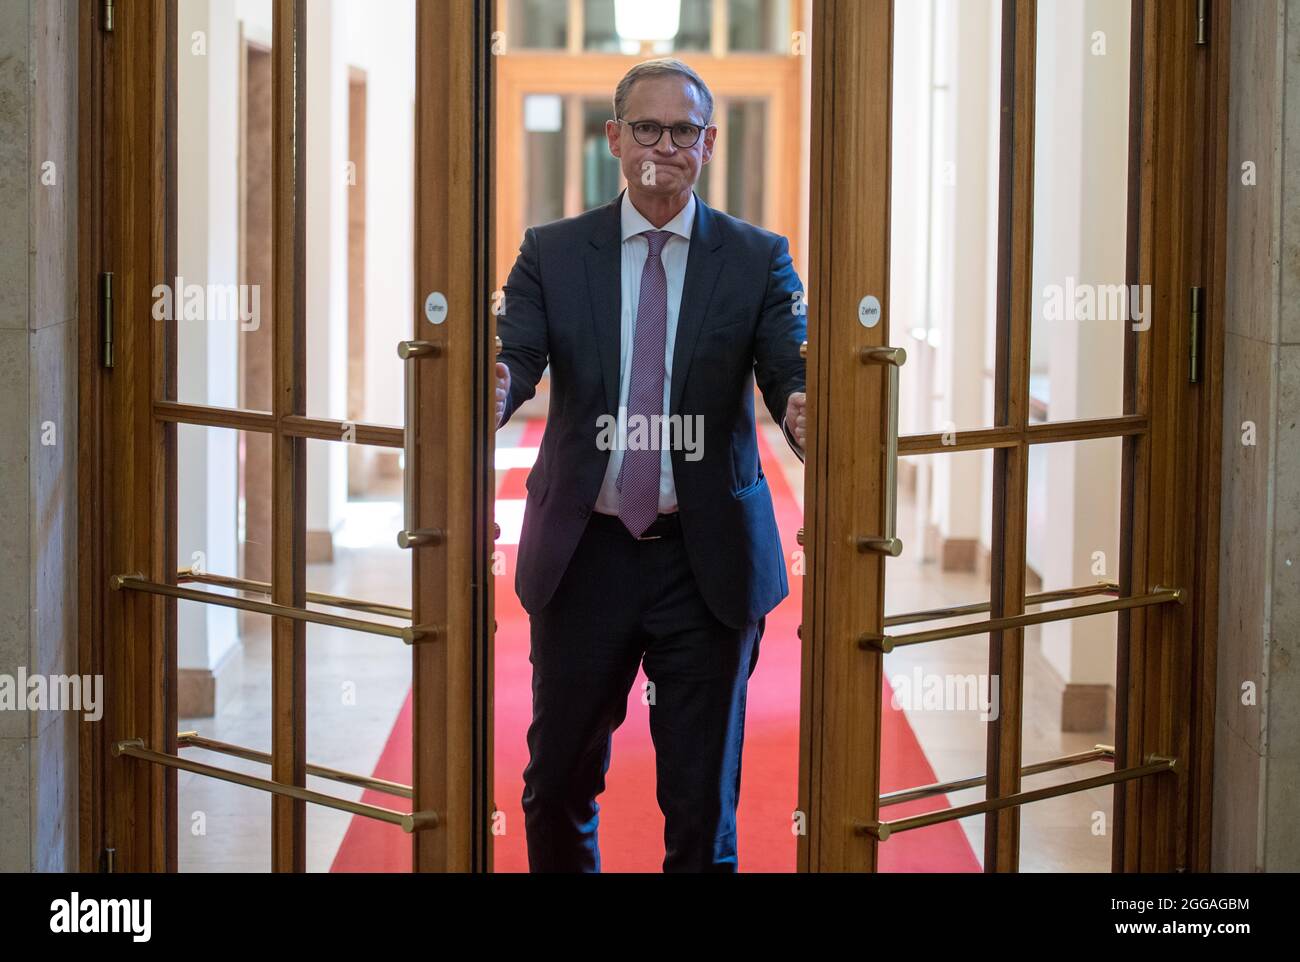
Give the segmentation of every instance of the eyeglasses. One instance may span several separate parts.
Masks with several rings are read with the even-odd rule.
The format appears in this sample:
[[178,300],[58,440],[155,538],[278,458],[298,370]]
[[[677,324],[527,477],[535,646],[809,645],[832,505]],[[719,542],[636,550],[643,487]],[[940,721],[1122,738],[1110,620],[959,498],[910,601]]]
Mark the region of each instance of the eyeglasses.
[[675,123],[668,127],[652,120],[642,120],[631,122],[618,118],[617,123],[630,125],[634,138],[640,146],[653,147],[659,143],[666,128],[670,130],[673,144],[680,149],[688,149],[695,146],[706,127],[686,122]]

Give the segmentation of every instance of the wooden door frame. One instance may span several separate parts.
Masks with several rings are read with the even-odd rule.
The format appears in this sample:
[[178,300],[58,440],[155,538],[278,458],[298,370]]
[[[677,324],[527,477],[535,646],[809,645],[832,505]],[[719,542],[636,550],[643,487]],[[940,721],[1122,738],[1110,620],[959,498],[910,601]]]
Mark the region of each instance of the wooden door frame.
[[[1126,391],[1125,412],[1103,435],[1084,423],[1036,426],[1037,440],[1124,436],[1123,554],[1131,559],[1121,577],[1121,594],[1140,594],[1160,585],[1183,587],[1185,603],[1120,614],[1117,724],[1116,768],[1132,768],[1153,753],[1177,758],[1175,771],[1124,783],[1115,789],[1113,867],[1116,871],[1209,870],[1216,649],[1226,201],[1229,4],[1212,4],[1207,45],[1196,44],[1196,4],[1134,0],[1131,126],[1129,283],[1152,284],[1156,317],[1176,330],[1166,339],[1126,337],[1126,368],[1135,374]],[[804,588],[801,736],[798,863],[802,871],[876,871],[879,769],[861,759],[879,759],[883,654],[863,644],[883,634],[885,557],[857,550],[856,538],[881,536],[885,463],[878,430],[867,430],[887,408],[885,365],[862,366],[859,351],[889,344],[889,192],[864,184],[861,173],[890,170],[891,88],[892,0],[816,0],[813,12],[813,107],[808,375],[810,420],[805,525],[809,556]],[[1012,378],[1027,381],[1031,288],[1035,20],[1033,0],[1004,0],[1004,64],[999,276],[1000,353]],[[1000,428],[963,433],[959,447],[943,446],[940,435],[904,438],[902,454],[994,448],[999,470],[1024,490],[1027,474],[1027,385],[1001,388]],[[993,616],[1024,612],[1024,514],[1002,488],[995,491],[995,524],[1007,532],[992,590]],[[1019,710],[1014,727],[997,722],[988,757],[989,799],[1021,792]],[[1021,704],[1023,628],[990,635],[990,672],[1001,678],[1000,705]],[[986,871],[1015,871],[1019,852],[1018,807],[986,814]],[[1205,288],[1200,384],[1188,383],[1190,288]],[[872,330],[849,322],[867,292],[880,296],[886,321]],[[1015,154],[1016,138],[1030,146]]]
[[[136,570],[163,584],[176,577],[175,542],[153,520],[175,509],[175,422],[155,418],[154,397],[166,397],[165,331],[150,318],[153,284],[175,275],[174,172],[163,159],[173,155],[175,83],[158,83],[177,38],[168,0],[118,2],[113,34],[101,31],[102,4],[82,4],[79,22],[79,296],[83,307],[79,336],[79,672],[105,675],[107,708],[100,724],[80,724],[79,838],[82,870],[176,870],[176,770],[110,755],[113,742],[139,736],[158,752],[177,752],[166,706],[175,704],[174,601],[108,591],[109,574]],[[1181,308],[1191,285],[1207,288],[1202,384],[1186,385],[1185,337],[1151,361],[1162,391],[1149,398],[1163,431],[1152,431],[1146,453],[1129,441],[1127,463],[1152,462],[1151,491],[1181,464],[1197,495],[1153,518],[1128,501],[1144,581],[1170,564],[1188,575],[1189,602],[1147,640],[1147,658],[1129,660],[1127,714],[1159,704],[1159,693],[1177,685],[1186,703],[1130,729],[1127,756],[1163,749],[1186,759],[1176,778],[1117,791],[1117,870],[1208,869],[1213,731],[1225,244],[1228,4],[1212,4],[1209,46],[1189,48],[1195,5],[1140,1],[1142,56],[1155,59],[1137,174],[1148,225],[1132,260],[1134,275],[1155,285],[1158,303]],[[888,169],[888,143],[874,138],[889,111],[887,0],[820,0],[815,6],[810,289],[808,516],[810,575],[806,578],[799,804],[810,830],[798,840],[800,870],[874,869],[876,845],[854,830],[880,786],[854,759],[878,748],[880,661],[852,645],[883,596],[882,562],[859,554],[838,534],[878,530],[882,455],[849,417],[826,418],[822,409],[875,410],[882,402],[883,379],[859,377],[855,349],[884,341],[888,329],[830,323],[855,311],[863,284],[841,265],[851,263],[887,295],[888,252],[869,225],[888,221],[888,200],[851,194],[818,204],[837,171]],[[419,129],[434,136],[418,145],[417,299],[439,287],[457,307],[441,332],[445,367],[420,415],[420,468],[444,473],[419,509],[422,524],[442,520],[453,551],[426,548],[416,563],[417,586],[450,585],[435,607],[446,643],[415,657],[417,678],[448,680],[417,712],[417,726],[445,730],[447,750],[416,770],[415,788],[447,820],[415,843],[415,869],[491,869],[491,578],[486,576],[491,512],[491,464],[480,457],[454,471],[451,451],[477,450],[471,440],[489,433],[489,237],[491,223],[489,5],[420,4],[420,89],[449,89],[456,78],[475,77],[473,99],[423,98]],[[301,802],[278,805],[276,869],[301,867]],[[101,271],[114,271],[115,368],[104,370],[98,311]],[[306,760],[299,746],[277,746],[278,757],[295,775]],[[857,111],[836,113],[836,90],[858,89]],[[298,419],[302,437],[335,438],[312,419]],[[465,173],[472,189],[448,191],[445,170]],[[294,643],[285,665],[292,680],[303,651]],[[863,712],[863,677],[876,713]],[[276,0],[280,7],[297,13],[303,0]],[[213,412],[212,426],[233,426],[229,418]]]
[[[273,51],[278,95],[274,115],[274,216],[279,224],[275,269],[276,360],[280,386],[270,415],[176,404],[174,343],[166,322],[152,320],[153,287],[176,277],[175,62],[177,31],[175,0],[126,0],[115,5],[111,33],[103,22],[104,4],[79,7],[79,357],[78,545],[79,669],[105,678],[105,711],[99,724],[80,723],[79,847],[82,871],[177,871],[177,768],[113,753],[117,742],[139,738],[150,753],[177,755],[175,598],[109,588],[112,575],[137,572],[154,585],[176,585],[176,435],[178,422],[272,434],[277,481],[273,495],[275,540],[285,546],[274,563],[274,603],[302,608],[304,445],[309,438],[338,442],[340,424],[305,416],[293,331],[303,331],[305,204],[296,203],[304,176],[304,102],[284,80],[303,69],[303,51],[281,42]],[[440,530],[442,537],[413,551],[413,623],[437,628],[433,641],[413,645],[415,755],[414,810],[436,812],[438,825],[412,833],[415,871],[482,871],[491,865],[491,755],[491,579],[488,574],[492,462],[453,456],[490,432],[491,325],[489,317],[491,4],[417,4],[417,96],[415,302],[414,337],[436,345],[417,379],[415,527]],[[277,696],[271,775],[281,784],[305,784],[305,623],[274,616],[273,686]],[[275,794],[272,807],[272,862],[278,872],[305,868],[305,801]],[[113,273],[114,366],[103,366],[100,294],[101,273]],[[293,38],[306,13],[305,0],[274,0],[275,36]],[[405,431],[358,424],[357,442],[400,448]],[[452,310],[439,327],[423,319],[424,296],[435,289],[445,294]]]
[[[166,671],[164,653],[172,643],[164,604],[130,604],[109,595],[108,578],[111,572],[140,571],[159,581],[175,569],[175,549],[152,521],[166,510],[176,479],[166,475],[168,460],[174,461],[175,433],[152,419],[149,402],[162,391],[162,332],[155,326],[123,323],[127,317],[149,318],[154,279],[174,276],[175,227],[162,216],[176,189],[158,162],[175,146],[161,122],[172,87],[151,81],[162,72],[164,44],[174,44],[176,24],[161,0],[118,5],[111,42],[102,22],[103,4],[79,5],[78,285],[79,289],[79,465],[78,572],[80,625],[79,670],[104,675],[106,709],[99,724],[79,724],[79,847],[81,871],[175,871],[175,852],[165,842],[176,834],[176,776],[148,765],[124,765],[112,757],[110,745],[124,738],[142,737],[162,751],[176,752],[176,731],[166,726],[166,701],[175,699],[175,673]],[[114,368],[104,369],[102,272],[113,272]]]

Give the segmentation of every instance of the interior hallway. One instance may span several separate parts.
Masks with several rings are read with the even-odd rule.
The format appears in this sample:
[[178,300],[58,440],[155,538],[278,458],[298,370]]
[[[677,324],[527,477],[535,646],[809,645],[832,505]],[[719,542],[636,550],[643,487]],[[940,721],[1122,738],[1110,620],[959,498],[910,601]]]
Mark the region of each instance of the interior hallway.
[[[308,630],[308,746],[311,763],[410,784],[410,651],[402,642],[312,624]],[[751,689],[740,819],[742,827],[753,818],[764,819],[757,846],[741,844],[741,871],[793,871],[795,847],[788,820],[796,799],[800,651],[792,629],[782,633],[770,620]],[[178,774],[181,871],[270,871],[270,802],[266,794],[184,772]],[[396,489],[385,499],[349,502],[343,527],[336,534],[334,563],[309,566],[310,590],[409,606],[409,555],[396,548],[393,534],[402,526]],[[628,719],[615,735],[608,791],[602,797],[602,841],[606,870],[656,870],[662,855],[662,819],[653,803],[653,768],[627,746],[648,741],[648,723],[634,686]],[[915,764],[928,765],[937,781],[984,772],[986,731],[977,709],[933,711],[916,705],[901,712],[908,730],[882,740],[884,791],[911,787]],[[1093,832],[1100,812],[1109,823],[1110,791],[1100,790],[1036,803],[1022,808],[1022,869],[1030,871],[1109,871],[1110,836]],[[409,837],[393,826],[308,804],[308,870],[409,871]],[[204,737],[269,751],[271,726],[269,618],[245,616],[241,682],[215,718],[181,719],[180,731],[196,730]],[[502,646],[526,644],[526,620],[512,627],[521,639],[498,637],[496,778],[499,809],[514,813],[526,750],[518,726],[530,707],[526,660],[512,668]],[[975,574],[944,572],[907,550],[888,564],[887,613],[893,614],[987,598],[987,582]],[[1039,678],[1047,670],[1036,653],[1037,629],[1029,629],[1024,758],[1033,761],[1081,751],[1112,738],[1111,732],[1066,734]],[[982,860],[983,817],[960,821],[969,849],[936,837],[946,826],[920,830],[881,847],[881,870],[977,870]],[[498,520],[502,528],[501,547],[512,561],[522,509],[522,478],[536,456],[535,445],[520,442],[540,436],[541,423],[517,417],[497,434]],[[987,637],[979,636],[898,649],[886,658],[886,676],[987,674]],[[782,526],[782,544],[792,562],[803,497],[803,469],[776,426],[762,417],[765,473],[780,474],[794,503]],[[497,839],[497,871],[525,871],[521,822],[508,817],[505,837]],[[346,798],[402,809],[405,800],[310,776],[308,787]],[[264,776],[265,765],[188,747],[184,756]],[[1094,763],[1027,780],[1028,787],[1104,772],[1108,764]],[[905,488],[900,494],[900,533],[906,546],[922,543],[907,525],[917,514]],[[628,804],[649,808],[650,825],[619,816]],[[982,798],[980,788],[952,793],[946,801],[955,806]],[[795,576],[786,604],[797,614],[802,579]],[[512,592],[513,565],[498,577],[498,592]],[[924,756],[918,760],[905,757],[913,734]],[[502,487],[511,471],[517,472],[517,498]],[[498,593],[498,612],[518,599]],[[900,807],[885,816],[911,813]]]

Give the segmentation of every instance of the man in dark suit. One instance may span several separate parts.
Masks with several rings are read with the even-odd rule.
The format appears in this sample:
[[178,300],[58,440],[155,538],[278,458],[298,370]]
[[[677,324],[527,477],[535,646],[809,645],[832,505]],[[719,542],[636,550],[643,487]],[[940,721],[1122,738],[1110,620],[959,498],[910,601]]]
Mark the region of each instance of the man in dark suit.
[[804,300],[785,238],[707,207],[692,189],[714,149],[713,99],[702,79],[678,60],[639,63],[619,83],[606,133],[629,185],[616,201],[581,215],[527,230],[508,282],[498,328],[503,347],[496,370],[499,425],[530,397],[549,362],[550,407],[538,457],[530,475],[514,586],[530,617],[533,708],[523,802],[531,871],[599,871],[597,795],[604,790],[613,732],[622,722],[637,669],[644,663],[660,805],[665,817],[665,871],[737,871],[735,831],[747,682],[755,666],[766,616],[789,592],[785,561],[757,446],[753,385],[801,459],[805,429]]

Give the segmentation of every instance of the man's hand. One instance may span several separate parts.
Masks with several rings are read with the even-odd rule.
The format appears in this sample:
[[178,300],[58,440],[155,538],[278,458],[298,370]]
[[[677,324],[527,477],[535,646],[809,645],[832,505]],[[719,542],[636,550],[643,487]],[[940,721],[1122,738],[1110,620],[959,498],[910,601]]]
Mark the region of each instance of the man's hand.
[[788,399],[785,417],[786,424],[790,432],[801,449],[806,448],[806,392],[795,392],[790,395]]
[[502,362],[497,362],[495,366],[497,379],[495,392],[496,408],[496,422],[499,427],[503,417],[510,389],[511,379],[508,366]]

